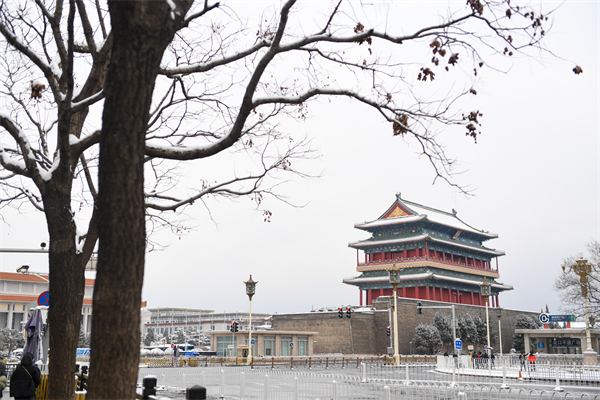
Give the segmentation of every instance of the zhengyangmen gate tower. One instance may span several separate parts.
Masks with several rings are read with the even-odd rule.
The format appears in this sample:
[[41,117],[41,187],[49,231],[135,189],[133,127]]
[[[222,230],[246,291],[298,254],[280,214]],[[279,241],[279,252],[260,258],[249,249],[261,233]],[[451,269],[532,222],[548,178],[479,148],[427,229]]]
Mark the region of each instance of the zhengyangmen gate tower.
[[[498,297],[499,293],[505,290],[513,290],[512,286],[496,282],[499,277],[497,257],[504,255],[504,252],[486,247],[482,243],[499,236],[486,231],[475,229],[458,218],[455,211],[449,213],[405,200],[397,193],[397,199],[385,213],[375,221],[355,224],[355,228],[369,232],[372,236],[368,239],[348,244],[357,250],[357,271],[361,273],[358,277],[343,279],[344,283],[356,286],[360,289],[360,305],[371,305],[378,296],[392,296],[392,287],[389,281],[387,269],[395,266],[403,269],[397,295],[401,297],[473,305],[485,305],[485,301],[481,294],[480,286],[485,278],[491,285],[490,307],[499,306]],[[360,262],[360,251],[364,252],[364,261]]]

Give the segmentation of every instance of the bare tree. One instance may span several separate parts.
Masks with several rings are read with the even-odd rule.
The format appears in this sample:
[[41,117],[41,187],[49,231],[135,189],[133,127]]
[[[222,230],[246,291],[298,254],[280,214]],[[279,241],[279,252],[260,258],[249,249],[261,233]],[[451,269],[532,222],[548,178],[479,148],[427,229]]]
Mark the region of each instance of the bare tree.
[[596,240],[592,240],[585,246],[590,256],[588,262],[593,266],[584,281],[581,276],[569,269],[569,266],[574,265],[581,256],[571,256],[563,260],[566,267],[560,274],[555,281],[554,288],[559,294],[561,301],[561,311],[571,313],[577,316],[585,316],[584,303],[584,293],[587,292],[588,296],[588,311],[590,315],[590,321],[592,325],[597,321],[600,314],[600,243]]
[[[7,107],[0,115],[1,206],[19,206],[26,201],[45,213],[50,239],[50,289],[54,303],[50,315],[53,363],[50,369],[50,398],[73,398],[72,383],[64,376],[73,376],[75,352],[84,285],[83,269],[100,236],[99,264],[94,296],[92,343],[92,365],[89,398],[133,398],[139,345],[139,311],[148,223],[150,232],[157,224],[182,229],[165,211],[179,211],[210,196],[252,196],[260,206],[265,194],[280,195],[272,189],[289,173],[306,174],[295,166],[313,155],[307,142],[277,128],[285,118],[305,118],[309,102],[323,96],[350,98],[377,111],[390,125],[391,134],[417,142],[434,169],[434,175],[451,183],[452,161],[437,138],[438,132],[448,126],[461,126],[467,136],[476,139],[482,114],[479,110],[461,108],[463,99],[477,94],[473,86],[488,57],[505,56],[540,45],[548,16],[504,1],[471,0],[439,20],[407,34],[363,25],[369,6],[357,10],[352,2],[338,2],[308,26],[295,0],[285,1],[278,14],[264,15],[256,25],[238,26],[235,11],[216,3],[179,0],[160,2],[108,1],[108,9],[98,1],[77,0],[46,2],[38,0],[24,8],[12,1],[0,3],[0,31],[5,39],[0,63],[4,77],[2,95]],[[228,172],[212,168],[210,161],[224,156],[241,158]],[[186,160],[202,171],[202,178],[182,176],[177,165]],[[117,338],[104,334],[119,325]],[[409,46],[422,54],[406,56]],[[469,71],[466,81],[455,83]]]

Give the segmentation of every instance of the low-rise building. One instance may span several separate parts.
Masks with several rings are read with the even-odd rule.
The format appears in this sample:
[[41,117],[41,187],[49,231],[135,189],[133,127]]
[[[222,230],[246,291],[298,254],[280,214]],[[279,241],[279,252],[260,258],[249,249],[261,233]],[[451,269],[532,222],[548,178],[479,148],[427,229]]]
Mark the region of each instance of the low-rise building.
[[[314,353],[314,347],[315,337],[320,333],[309,331],[286,331],[262,330],[256,331],[252,330],[252,337],[254,343],[252,346],[252,356],[312,356]],[[215,332],[211,333],[211,351],[216,352],[218,356],[225,356],[236,355],[239,346],[248,347],[249,343],[249,331],[242,331],[233,333],[229,332]]]
[[[180,330],[191,328],[196,328],[199,332],[206,333],[217,331],[228,331],[232,321],[238,321],[242,329],[249,329],[249,324],[248,313],[232,312],[216,313],[212,310],[180,308],[143,308],[141,317],[142,321],[142,331],[145,335],[152,329],[156,335],[163,335],[166,331],[170,335],[175,334]],[[266,325],[271,318],[271,314],[252,313],[252,324],[253,330],[262,325]]]
[[[29,309],[38,306],[38,299],[41,294],[49,290],[49,279],[48,274],[20,273],[0,272],[0,329],[7,328],[21,330],[23,325],[27,320]],[[85,279],[85,287],[81,319],[81,323],[85,332],[89,333],[91,329],[92,303],[94,279]]]

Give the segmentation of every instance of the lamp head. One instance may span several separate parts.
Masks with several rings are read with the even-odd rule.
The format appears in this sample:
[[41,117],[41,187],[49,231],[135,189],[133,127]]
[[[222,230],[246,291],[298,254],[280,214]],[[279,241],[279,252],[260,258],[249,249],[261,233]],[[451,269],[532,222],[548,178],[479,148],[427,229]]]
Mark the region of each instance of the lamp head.
[[17,268],[16,272],[17,271],[19,273],[27,274],[29,269],[29,266],[27,265],[22,265],[21,267]]
[[255,287],[257,282],[258,284],[258,281],[253,281],[252,276],[251,274],[250,277],[248,281],[244,282],[246,286],[246,293],[251,301],[252,297],[255,293]]

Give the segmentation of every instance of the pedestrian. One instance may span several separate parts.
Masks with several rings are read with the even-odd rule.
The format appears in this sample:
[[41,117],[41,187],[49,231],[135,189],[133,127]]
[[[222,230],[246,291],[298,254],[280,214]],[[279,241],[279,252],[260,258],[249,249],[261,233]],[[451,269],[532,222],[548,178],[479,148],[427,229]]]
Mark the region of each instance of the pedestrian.
[[484,368],[488,368],[489,358],[488,352],[486,352],[482,355],[482,359],[484,364]]
[[41,373],[38,367],[33,364],[33,355],[30,353],[26,353],[11,375],[10,382],[10,396],[17,400],[23,399],[26,400],[35,400],[36,390],[41,381]]
[[6,387],[8,383],[6,375],[6,369],[2,355],[0,355],[0,398],[4,397],[3,396],[3,391]]
[[491,367],[493,368],[495,367],[494,363],[495,365],[495,356],[492,350],[491,353]]
[[458,367],[458,356],[455,352],[453,355],[454,364],[457,369]]
[[522,371],[524,370],[526,366],[525,361],[526,361],[526,357],[523,351],[522,350],[520,356],[519,354],[520,367],[520,371]]
[[535,355],[533,352],[530,352],[528,358],[530,366],[532,371],[535,371],[536,356]]

